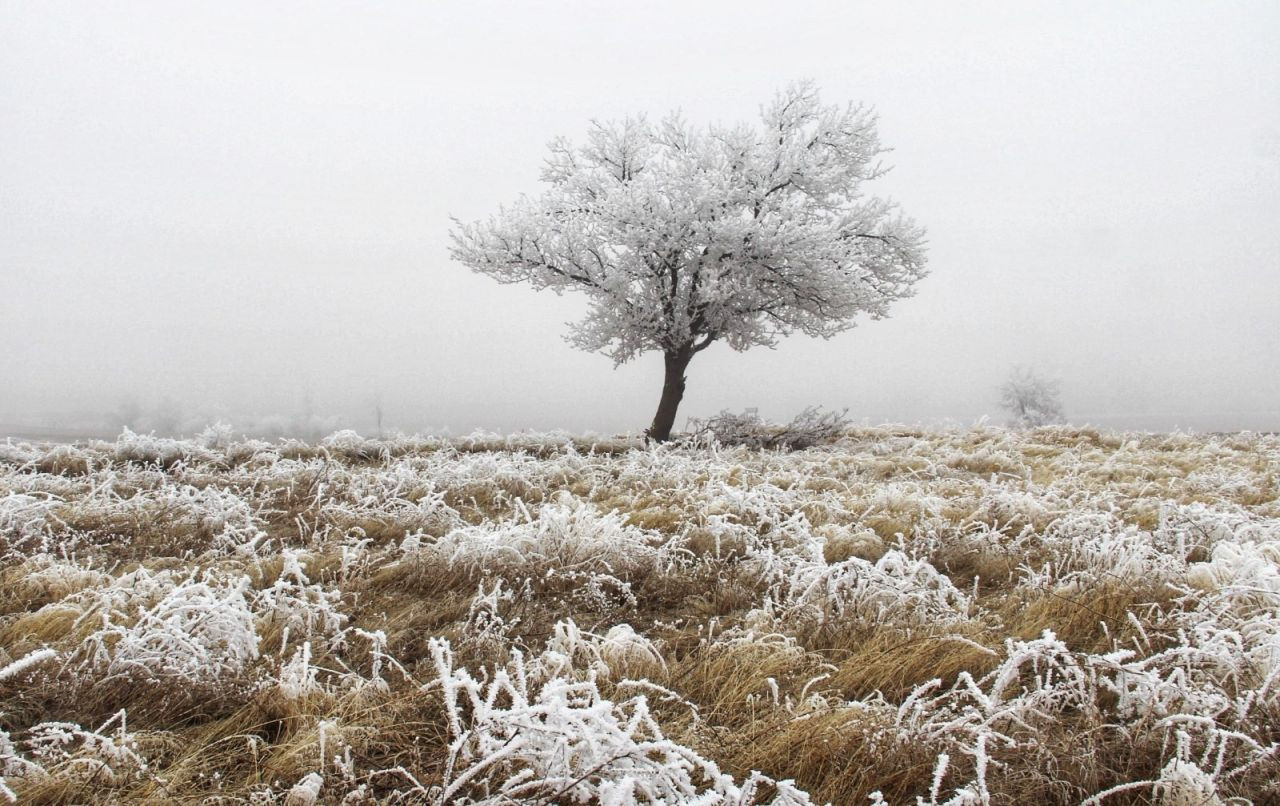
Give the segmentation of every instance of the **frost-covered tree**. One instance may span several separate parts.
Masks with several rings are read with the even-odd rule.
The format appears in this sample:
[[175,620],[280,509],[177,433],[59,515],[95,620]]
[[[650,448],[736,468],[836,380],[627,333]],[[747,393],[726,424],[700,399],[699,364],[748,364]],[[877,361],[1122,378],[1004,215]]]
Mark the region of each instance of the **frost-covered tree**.
[[1023,428],[1063,423],[1065,419],[1060,398],[1060,386],[1058,382],[1044,377],[1025,367],[1015,367],[1008,379],[1001,387],[1001,405],[1010,416],[1012,426]]
[[778,338],[795,332],[827,338],[852,326],[858,313],[882,319],[892,301],[907,296],[926,271],[922,229],[899,213],[892,202],[864,194],[864,184],[884,174],[874,113],[861,105],[823,106],[812,83],[798,83],[778,94],[761,112],[761,125],[693,127],[675,112],[654,126],[643,117],[593,124],[583,146],[555,139],[541,178],[550,186],[537,198],[522,197],[489,219],[470,224],[454,223],[452,257],[502,283],[529,282],[535,289],[580,290],[589,297],[589,314],[574,326],[568,340],[583,349],[604,352],[619,365],[646,351],[662,352],[665,362],[665,385],[648,435],[659,441],[668,439],[685,389],[685,371],[693,356],[719,340],[739,352],[755,345],[774,346]]

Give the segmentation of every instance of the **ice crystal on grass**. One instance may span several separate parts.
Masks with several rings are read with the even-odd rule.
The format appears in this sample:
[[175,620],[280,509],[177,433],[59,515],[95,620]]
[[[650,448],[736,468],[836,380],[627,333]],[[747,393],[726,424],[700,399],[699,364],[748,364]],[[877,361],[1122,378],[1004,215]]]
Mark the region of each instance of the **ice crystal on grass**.
[[390,531],[396,539],[409,533],[426,530],[438,532],[461,524],[456,512],[445,503],[445,495],[411,463],[397,462],[391,465],[354,471],[344,479],[345,493],[340,498],[327,489],[319,510],[322,520],[343,529],[357,528],[367,533],[371,525]]
[[842,623],[858,620],[884,624],[947,623],[965,619],[970,606],[969,598],[956,588],[949,578],[924,559],[912,556],[892,548],[873,563],[856,556],[835,564],[815,562],[798,565],[777,590],[778,619],[815,624]]
[[379,441],[367,439],[359,435],[356,431],[348,429],[337,431],[321,439],[319,445],[332,453],[336,453],[348,459],[365,460],[379,459],[385,457],[385,449]]
[[[1034,641],[1007,640],[1002,663],[978,680],[964,671],[949,689],[941,689],[938,679],[917,687],[896,709],[894,723],[898,742],[923,742],[943,749],[941,755],[968,757],[969,780],[957,786],[952,803],[990,803],[989,775],[1018,752],[1033,755],[1046,752],[1039,738],[1064,719],[1114,727],[1132,739],[1179,748],[1158,780],[1121,785],[1091,799],[1098,802],[1106,795],[1144,786],[1168,793],[1183,793],[1189,785],[1197,792],[1214,794],[1217,781],[1227,780],[1277,756],[1280,744],[1263,739],[1277,713],[1277,696],[1266,682],[1256,688],[1247,683],[1248,649],[1233,640],[1221,642],[1221,631],[1202,625],[1198,635],[1183,635],[1183,643],[1146,656],[1127,650],[1098,654],[1073,652],[1050,631]],[[947,766],[939,762],[929,803],[934,803]]]
[[26,773],[30,764],[19,757],[7,731],[0,730],[0,797],[12,803],[17,803],[17,795],[8,785],[8,779]]
[[64,503],[56,496],[10,492],[0,497],[0,548],[8,555],[24,556],[35,551],[48,550],[48,539],[54,525],[60,523],[56,513]]
[[511,603],[517,598],[517,591],[505,587],[502,579],[496,579],[487,591],[484,580],[480,582],[477,593],[472,599],[463,628],[464,643],[483,649],[492,651],[501,649],[510,643],[510,632],[519,625],[519,617],[508,619],[500,612],[504,605]]
[[318,799],[324,782],[323,776],[313,771],[305,776],[287,792],[284,802],[284,806],[314,806]]
[[282,650],[290,635],[301,638],[316,636],[330,638],[336,636],[347,621],[347,616],[337,607],[341,600],[341,592],[308,580],[300,552],[286,548],[281,552],[282,566],[278,578],[270,585],[254,595],[254,612],[270,626],[283,630]]
[[26,672],[48,661],[58,657],[58,652],[50,648],[46,647],[39,650],[33,651],[1,668],[0,669],[0,681],[4,681],[10,678],[16,678]]
[[764,421],[753,409],[740,414],[724,411],[714,417],[690,422],[691,439],[696,443],[703,441],[726,447],[740,446],[753,449],[799,450],[836,442],[849,424],[846,411],[821,413],[820,407],[810,406],[785,425],[778,425]]
[[658,649],[652,641],[640,635],[629,624],[619,624],[612,627],[602,636],[580,629],[573,620],[556,622],[543,652],[532,661],[532,666],[545,677],[572,676],[576,669],[604,679],[618,679],[633,672],[653,671],[665,665]]
[[[644,694],[619,703],[606,699],[593,679],[579,680],[554,674],[537,679],[517,655],[512,664],[478,677],[457,664],[447,642],[433,640],[431,647],[437,675],[432,687],[441,690],[451,737],[443,784],[431,800],[442,803],[494,804],[516,802],[555,802],[617,804],[753,804],[766,788],[774,791],[773,804],[795,806],[811,803],[806,795],[787,782],[776,782],[754,774],[741,786],[709,760],[689,748],[667,739],[651,713]],[[540,659],[533,667],[567,669],[558,661],[549,664]]]
[[678,561],[679,556],[659,535],[630,525],[617,513],[601,514],[591,505],[559,503],[544,506],[536,516],[528,514],[495,526],[467,527],[454,530],[421,551],[454,567],[461,567],[473,572],[517,572],[534,576],[551,571],[560,574],[568,572],[601,572],[617,575],[660,570]]
[[26,758],[18,754],[10,737],[0,731],[0,795],[16,802],[16,796],[6,785],[5,776],[27,779],[49,778],[108,787],[115,787],[149,772],[148,763],[139,752],[135,736],[128,731],[125,711],[119,711],[96,729],[86,729],[77,724],[65,722],[44,722],[31,727],[22,743]]
[[184,461],[208,461],[214,459],[214,454],[207,448],[195,442],[136,433],[125,427],[114,445],[115,460],[119,462],[152,465],[167,468]]
[[[1280,656],[1280,439],[1266,435],[1118,434],[1062,427],[936,431],[889,426],[846,430],[837,443],[795,452],[529,434],[370,440],[341,433],[323,443],[161,439],[134,435],[70,447],[0,444],[0,800],[129,802],[158,797],[362,803],[551,801],[740,803],[807,798],[762,777],[723,774],[754,769],[797,781],[819,801],[948,804],[1151,800],[1266,803],[1280,795]],[[124,706],[134,740],[116,723],[87,731]],[[152,760],[145,772],[121,747]]]
[[295,700],[325,691],[318,678],[319,670],[312,665],[311,642],[304,642],[296,650],[291,660],[283,665],[278,677],[278,690],[286,699]]
[[99,607],[88,611],[81,620],[100,620],[100,626],[83,640],[73,656],[86,683],[98,687],[115,681],[180,683],[203,689],[217,689],[228,679],[237,678],[259,654],[259,638],[255,628],[255,615],[246,596],[250,582],[247,577],[220,579],[208,573],[176,579],[167,574],[154,576],[139,571],[132,577],[139,585],[137,592],[118,587],[102,596]]

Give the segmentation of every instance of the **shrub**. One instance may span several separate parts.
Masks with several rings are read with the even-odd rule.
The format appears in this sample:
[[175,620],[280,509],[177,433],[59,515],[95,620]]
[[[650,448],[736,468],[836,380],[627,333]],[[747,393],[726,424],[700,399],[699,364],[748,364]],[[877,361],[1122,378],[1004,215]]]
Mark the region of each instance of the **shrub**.
[[797,450],[834,443],[848,426],[847,410],[822,413],[819,407],[808,407],[784,426],[767,423],[751,409],[739,415],[723,410],[719,415],[700,421],[693,421],[692,438],[712,441],[723,446],[743,446],[754,449],[770,449]]

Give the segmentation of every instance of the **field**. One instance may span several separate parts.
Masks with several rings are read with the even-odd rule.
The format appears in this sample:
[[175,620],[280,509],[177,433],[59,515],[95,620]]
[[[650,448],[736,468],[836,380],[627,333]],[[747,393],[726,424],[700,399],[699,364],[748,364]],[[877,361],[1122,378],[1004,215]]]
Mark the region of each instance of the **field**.
[[0,443],[0,798],[29,803],[460,803],[1215,804],[1280,801],[1280,437],[1260,435],[1151,435],[1072,429],[931,431],[888,428],[850,430],[834,445],[790,453],[551,435],[369,440],[342,431],[318,443],[233,441],[224,428],[185,442],[137,435],[75,445]]

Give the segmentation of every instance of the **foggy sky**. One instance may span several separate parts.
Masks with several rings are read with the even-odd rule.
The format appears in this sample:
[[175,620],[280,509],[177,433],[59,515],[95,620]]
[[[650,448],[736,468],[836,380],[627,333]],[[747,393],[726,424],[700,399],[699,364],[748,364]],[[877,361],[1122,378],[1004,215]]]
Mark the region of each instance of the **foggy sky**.
[[780,420],[811,404],[848,409],[854,420],[965,424],[998,411],[998,386],[1016,363],[1059,377],[1071,421],[1147,429],[1280,429],[1280,349],[1275,338],[1280,268],[1280,4],[1256,3],[606,3],[92,3],[0,3],[0,423],[36,423],[168,398],[185,410],[236,416],[314,409],[366,430],[380,398],[389,427],[637,431],[649,423],[661,388],[662,362],[654,353],[615,370],[608,358],[576,351],[561,339],[583,300],[492,283],[448,259],[449,216],[476,220],[526,192],[534,195],[547,141],[560,134],[580,140],[590,119],[681,109],[693,123],[751,121],[775,91],[796,78],[814,78],[828,103],[862,100],[876,107],[892,170],[871,192],[892,197],[929,230],[931,275],[891,315],[824,342],[798,336],[739,355],[718,343],[694,360],[680,419],[750,406]]

